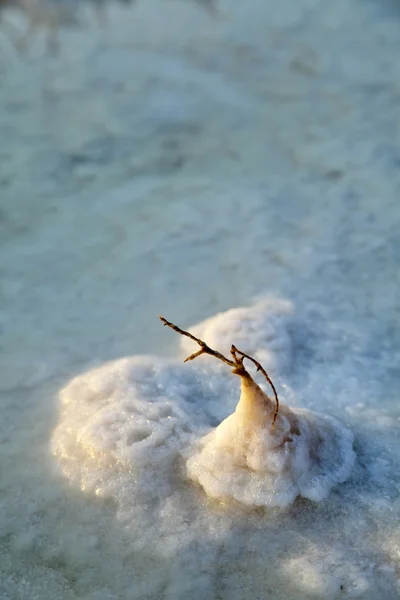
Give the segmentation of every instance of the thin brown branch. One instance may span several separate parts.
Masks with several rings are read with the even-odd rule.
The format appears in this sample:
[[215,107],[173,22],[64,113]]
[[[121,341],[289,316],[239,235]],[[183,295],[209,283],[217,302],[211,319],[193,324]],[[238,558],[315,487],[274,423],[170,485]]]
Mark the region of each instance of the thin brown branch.
[[200,350],[187,357],[184,361],[185,363],[195,359],[196,358],[201,355],[205,353],[202,347]]
[[162,321],[164,325],[169,327],[178,333],[191,339],[197,343],[201,348],[201,350],[191,355],[185,359],[185,362],[193,360],[202,354],[208,354],[217,358],[223,362],[234,368],[238,366],[235,363],[227,358],[219,352],[212,349],[203,341],[186,331],[181,329],[177,326],[170,322],[165,319],[164,317],[160,316],[160,320]]
[[238,356],[240,357],[237,356],[238,352],[237,348],[233,345],[232,344],[230,351],[236,365],[241,365],[243,366],[244,357],[246,356],[242,355],[242,357]]

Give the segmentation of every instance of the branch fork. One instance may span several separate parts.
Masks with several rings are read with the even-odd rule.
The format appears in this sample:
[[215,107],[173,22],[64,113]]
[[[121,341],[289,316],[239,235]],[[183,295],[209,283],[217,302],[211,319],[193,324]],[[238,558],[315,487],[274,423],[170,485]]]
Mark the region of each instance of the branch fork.
[[184,362],[188,362],[197,358],[203,354],[207,354],[220,360],[232,368],[232,373],[241,377],[253,379],[244,366],[244,358],[250,361],[256,366],[257,372],[260,371],[268,382],[273,391],[275,402],[275,409],[272,422],[272,427],[274,427],[279,411],[279,398],[275,387],[271,379],[268,374],[259,362],[249,355],[241,351],[232,344],[230,351],[232,361],[219,352],[211,348],[202,340],[165,319],[164,317],[160,316],[160,320],[163,322],[164,326],[168,326],[176,332],[194,341],[200,346],[201,349],[187,357]]

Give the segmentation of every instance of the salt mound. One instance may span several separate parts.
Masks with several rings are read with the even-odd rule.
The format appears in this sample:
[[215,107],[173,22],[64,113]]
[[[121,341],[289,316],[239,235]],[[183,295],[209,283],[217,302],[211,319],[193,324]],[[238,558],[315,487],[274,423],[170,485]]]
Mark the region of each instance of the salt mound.
[[221,399],[227,397],[226,380],[212,375],[205,377],[202,372],[177,362],[152,356],[136,356],[114,361],[76,377],[61,392],[61,415],[60,422],[53,435],[53,449],[65,474],[70,480],[77,481],[82,488],[100,495],[118,495],[118,488],[124,475],[130,477],[140,486],[153,479],[150,494],[158,495],[161,482],[170,472],[171,464],[188,444],[191,436],[204,433],[210,426],[225,417],[230,408]]
[[[241,378],[241,396],[235,411],[236,382],[234,377],[227,377],[203,364],[204,355],[191,365],[152,356],[138,356],[115,361],[75,378],[61,393],[62,411],[61,419],[53,438],[53,447],[65,474],[72,480],[77,480],[82,488],[126,503],[138,513],[138,506],[142,501],[147,505],[157,498],[186,493],[190,488],[188,478],[202,486],[208,496],[221,501],[234,500],[249,506],[287,507],[298,495],[318,502],[326,498],[333,486],[347,479],[354,463],[353,438],[351,432],[334,419],[303,410],[292,410],[281,403],[277,414],[275,402],[256,383],[243,364],[244,356],[239,350],[232,360],[223,358]],[[225,325],[222,313],[205,326],[222,349],[232,328],[243,335],[248,332],[246,349],[253,346],[259,354],[263,351],[256,344],[273,330],[262,333],[259,326],[271,311],[272,303],[265,303],[251,308],[228,311]],[[187,334],[170,323],[165,322],[180,333]],[[287,329],[282,338],[290,339]],[[286,305],[286,315],[291,313]]]
[[223,501],[232,499],[247,505],[273,507],[287,507],[298,496],[319,502],[327,498],[332,487],[348,478],[354,463],[353,434],[335,419],[319,415],[307,410],[300,410],[280,416],[274,429],[262,427],[251,428],[244,426],[239,402],[238,409],[202,440],[202,449],[188,460],[187,467],[190,478],[201,485],[210,497]]

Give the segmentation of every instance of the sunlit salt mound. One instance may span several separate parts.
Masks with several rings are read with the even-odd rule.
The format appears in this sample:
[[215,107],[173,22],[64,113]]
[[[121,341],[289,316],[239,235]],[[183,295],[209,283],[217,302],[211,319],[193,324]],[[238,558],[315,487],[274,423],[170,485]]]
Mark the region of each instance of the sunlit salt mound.
[[250,376],[241,376],[242,388],[241,397],[235,412],[227,418],[211,433],[203,438],[200,450],[187,461],[187,470],[190,478],[201,485],[209,496],[221,501],[234,500],[247,505],[271,507],[284,507],[292,503],[298,495],[317,502],[326,499],[332,487],[345,481],[352,469],[355,458],[352,433],[335,419],[303,410],[292,411],[281,405],[274,428],[272,424],[274,405]]
[[[291,302],[277,298],[267,298],[249,307],[240,307],[219,313],[189,328],[192,333],[223,354],[228,354],[233,341],[238,348],[243,347],[250,354],[263,364],[265,368],[272,373],[289,368],[292,357],[292,343],[288,327],[293,317],[293,306]],[[181,344],[184,355],[192,351],[192,342],[186,338],[182,338]],[[222,365],[211,358],[202,358],[216,368],[225,369]]]
[[[200,484],[208,496],[223,501],[233,500],[249,506],[284,507],[292,503],[298,495],[318,502],[327,497],[332,487],[346,480],[354,463],[353,436],[346,428],[330,417],[319,416],[307,411],[293,411],[278,402],[276,389],[264,368],[250,356],[231,346],[229,358],[210,348],[205,342],[160,317],[162,321],[172,329],[201,347],[186,360],[198,359],[196,367],[152,356],[138,356],[115,361],[74,378],[61,393],[61,418],[53,437],[53,449],[65,475],[84,489],[117,501],[127,520],[141,519],[141,511],[176,494],[183,498],[194,489],[190,480]],[[241,381],[241,396],[235,411],[235,381],[200,363],[206,355],[227,365]],[[244,360],[249,361],[263,374],[275,394],[273,400],[260,388],[244,365]]]
[[145,491],[147,503],[151,497],[166,493],[164,488],[173,486],[176,475],[175,461],[179,461],[180,453],[189,446],[188,439],[203,435],[212,425],[220,422],[234,408],[228,397],[228,386],[226,380],[211,373],[204,376],[202,370],[187,367],[180,362],[163,359],[153,356],[135,356],[114,361],[76,377],[61,392],[61,409],[60,422],[53,435],[53,450],[65,475],[84,489],[102,496],[116,497],[129,487],[134,486],[136,492],[130,491],[130,496],[138,501],[137,494]]

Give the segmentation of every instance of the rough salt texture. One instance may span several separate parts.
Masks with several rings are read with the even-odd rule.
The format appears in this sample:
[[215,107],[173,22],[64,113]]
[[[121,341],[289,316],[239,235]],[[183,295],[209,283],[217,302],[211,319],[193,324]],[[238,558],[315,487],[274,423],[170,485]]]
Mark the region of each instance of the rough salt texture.
[[[114,361],[76,377],[62,390],[59,422],[52,437],[52,451],[66,479],[89,499],[95,497],[113,509],[122,535],[110,550],[117,561],[128,553],[131,577],[145,599],[163,590],[166,598],[203,597],[208,594],[239,597],[248,584],[254,597],[267,587],[276,599],[314,594],[334,599],[346,585],[349,597],[371,597],[378,592],[392,597],[397,593],[395,570],[396,529],[384,529],[365,545],[365,537],[374,530],[374,521],[389,524],[397,492],[393,457],[385,453],[383,436],[368,434],[366,427],[356,423],[358,459],[354,467],[353,434],[333,417],[294,407],[292,414],[283,403],[274,433],[245,428],[236,407],[239,388],[238,378],[200,361],[190,364],[149,356],[138,356]],[[243,320],[232,329],[240,329],[255,349],[258,337],[242,307]],[[129,597],[129,585],[115,573],[110,580],[118,582],[118,593]],[[264,316],[263,301],[247,309],[252,318]],[[296,404],[296,395],[287,385],[281,399]],[[228,310],[223,335],[215,340],[222,345],[232,320]],[[345,408],[348,399],[332,396],[336,401],[336,414]],[[125,562],[112,564],[121,578],[125,572]],[[349,373],[350,362],[342,362],[342,375]],[[214,318],[219,328],[224,321],[223,312]],[[85,554],[78,556],[76,568],[83,567]],[[276,299],[276,316],[280,314],[282,300]],[[321,369],[318,389],[323,389],[324,373]],[[382,546],[388,551],[386,560],[377,550]],[[106,568],[99,581],[111,576]],[[362,565],[367,556],[373,567]],[[269,298],[269,311],[273,317],[273,303]],[[240,577],[234,575],[240,564]],[[348,477],[348,483],[337,486]]]
[[[214,375],[191,369],[184,368],[181,364],[152,356],[121,359],[76,378],[61,392],[62,412],[61,421],[55,432],[53,443],[54,450],[69,477],[77,479],[83,488],[100,493],[106,483],[105,472],[112,479],[115,475],[125,471],[134,475],[135,481],[152,481],[151,496],[162,495],[162,485],[179,453],[185,450],[194,432],[202,432],[212,421],[218,422],[231,403],[226,397],[227,386],[224,380]],[[173,480],[167,483],[173,489]]]
[[279,417],[273,431],[268,427],[253,427],[250,431],[245,428],[240,413],[236,412],[221,423],[217,429],[203,439],[203,449],[188,460],[187,467],[190,478],[199,483],[210,497],[222,501],[233,499],[249,506],[286,507],[298,496],[319,502],[327,498],[333,486],[343,482],[348,478],[354,465],[353,436],[348,429],[335,420],[307,411],[297,411],[294,415],[296,422],[296,432],[292,434],[290,420],[285,416]]
[[[108,25],[99,27],[90,13],[84,28],[60,30],[60,56],[49,56],[43,33],[33,37],[23,58],[16,53],[13,40],[25,30],[26,20],[2,11],[0,49],[0,596],[8,600],[88,600],[221,599],[399,598],[400,474],[399,414],[399,192],[398,107],[400,72],[400,21],[397,2],[368,0],[253,0],[219,0],[219,14],[213,19],[191,2],[143,0],[130,9],[107,5]],[[65,477],[51,448],[55,429],[65,422],[58,395],[75,377],[121,357],[142,354],[178,356],[179,340],[160,327],[159,312],[186,328],[233,307],[246,307],[266,292],[292,302],[295,308],[287,330],[291,355],[277,356],[275,380],[283,402],[341,419],[354,433],[357,459],[350,478],[320,503],[299,499],[286,509],[250,510],[236,503],[230,513],[193,484],[189,495],[182,494],[184,467],[177,458],[174,493],[154,492],[154,476],[141,496],[142,482],[115,459],[120,441],[103,455],[108,464],[95,473],[93,484],[111,486],[108,495],[80,489],[81,474],[91,473],[87,462],[69,459],[70,476]],[[207,415],[193,404],[201,430],[189,434],[202,436],[234,410],[238,383],[224,369],[217,373],[226,391],[204,389],[187,374],[207,365],[178,365],[174,387],[187,380],[185,398],[214,398]],[[76,388],[76,413],[67,439],[76,451],[98,441],[91,431],[78,446],[72,438],[90,419],[104,400],[94,392],[92,404],[77,401],[85,392]],[[108,385],[108,397],[125,385],[117,370]],[[233,399],[228,408],[218,398]]]
[[[354,463],[353,434],[334,419],[303,410],[292,413],[282,404],[275,427],[271,431],[271,416],[262,424],[263,415],[248,422],[240,403],[234,412],[202,440],[200,434],[213,421],[219,421],[235,400],[226,380],[208,370],[200,371],[154,357],[139,357],[117,361],[74,380],[61,394],[62,406],[61,422],[55,433],[53,446],[66,474],[83,488],[102,495],[112,488],[118,498],[120,490],[107,480],[128,472],[139,483],[137,492],[140,497],[145,489],[150,497],[163,496],[163,486],[173,493],[177,477],[172,467],[188,458],[186,467],[189,477],[200,484],[209,496],[220,501],[236,500],[250,506],[286,507],[299,495],[315,501],[326,499],[332,487],[348,478]],[[200,443],[205,446],[199,454],[191,449]],[[228,312],[226,326],[228,330],[231,316]],[[249,339],[255,343],[248,330]]]

